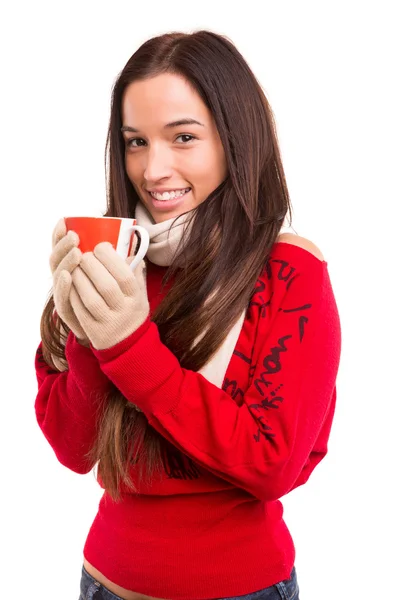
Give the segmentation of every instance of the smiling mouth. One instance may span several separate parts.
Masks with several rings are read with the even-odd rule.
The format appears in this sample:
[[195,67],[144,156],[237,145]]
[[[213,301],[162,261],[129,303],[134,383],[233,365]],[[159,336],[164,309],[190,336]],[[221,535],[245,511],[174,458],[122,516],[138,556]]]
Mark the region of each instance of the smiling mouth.
[[181,198],[182,197],[190,191],[192,189],[189,187],[182,190],[174,190],[170,192],[159,193],[153,192],[148,192],[151,196],[154,199],[158,201],[168,201]]

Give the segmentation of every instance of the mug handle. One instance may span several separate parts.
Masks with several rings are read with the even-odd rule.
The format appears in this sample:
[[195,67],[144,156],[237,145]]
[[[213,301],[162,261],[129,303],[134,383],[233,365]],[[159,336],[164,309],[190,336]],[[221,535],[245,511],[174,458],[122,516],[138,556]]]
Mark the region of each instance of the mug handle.
[[150,240],[148,231],[143,227],[136,225],[130,227],[131,233],[131,239],[132,235],[135,231],[139,231],[141,237],[140,240],[140,244],[139,249],[133,260],[131,264],[129,265],[132,271],[134,270],[145,256],[149,246]]

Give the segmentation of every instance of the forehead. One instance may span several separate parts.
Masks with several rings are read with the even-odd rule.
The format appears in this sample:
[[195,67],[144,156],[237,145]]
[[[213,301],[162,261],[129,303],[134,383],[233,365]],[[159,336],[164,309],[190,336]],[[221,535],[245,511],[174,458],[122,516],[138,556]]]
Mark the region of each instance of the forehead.
[[184,117],[194,118],[202,122],[210,120],[211,116],[210,112],[197,92],[186,79],[178,75],[166,73],[145,80],[133,82],[125,89],[122,100],[122,113],[123,125],[133,126],[137,128],[157,124],[161,126],[171,121]]

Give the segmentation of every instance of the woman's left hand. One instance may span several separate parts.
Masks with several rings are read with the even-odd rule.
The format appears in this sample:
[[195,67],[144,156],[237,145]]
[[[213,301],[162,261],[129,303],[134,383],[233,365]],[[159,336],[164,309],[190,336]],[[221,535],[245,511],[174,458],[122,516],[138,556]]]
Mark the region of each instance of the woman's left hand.
[[145,278],[145,264],[142,260],[133,272],[128,263],[129,259],[125,260],[120,257],[109,242],[102,242],[95,247],[94,252],[88,252],[83,254],[80,264],[72,273],[72,283],[70,301],[76,316],[94,348],[99,350],[109,348],[115,345],[128,337],[142,325],[148,317],[149,309]]

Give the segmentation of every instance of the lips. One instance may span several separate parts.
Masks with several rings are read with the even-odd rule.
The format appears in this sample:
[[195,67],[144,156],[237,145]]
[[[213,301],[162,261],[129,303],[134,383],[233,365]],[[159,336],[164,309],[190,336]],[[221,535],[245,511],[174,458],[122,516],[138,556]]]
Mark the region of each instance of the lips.
[[187,195],[191,192],[191,188],[185,188],[186,191],[182,194],[178,195],[177,197],[165,199],[158,199],[153,196],[151,192],[147,191],[148,196],[150,204],[155,208],[153,209],[168,211],[174,209],[181,203],[185,200]]
[[170,200],[181,197],[192,188],[188,187],[187,188],[164,190],[147,190],[153,198],[159,201],[165,201]]

